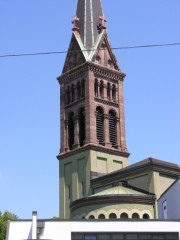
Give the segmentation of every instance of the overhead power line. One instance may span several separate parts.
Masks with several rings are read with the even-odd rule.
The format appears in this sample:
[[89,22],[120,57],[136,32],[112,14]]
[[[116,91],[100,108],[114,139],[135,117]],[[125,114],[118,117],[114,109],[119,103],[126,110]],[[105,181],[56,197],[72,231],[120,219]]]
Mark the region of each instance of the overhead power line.
[[[15,57],[32,56],[46,55],[61,54],[65,54],[69,51],[57,51],[55,52],[43,52],[27,53],[11,54],[0,55],[0,58],[6,58]],[[180,43],[170,43],[166,44],[158,44],[146,45],[132,46],[118,47],[110,48],[113,50],[119,50],[130,49],[147,48],[161,47],[176,46],[180,45]],[[86,51],[86,52],[94,50],[98,50],[96,49],[93,49],[89,50],[83,50],[81,51]],[[105,50],[103,49],[98,49],[101,50]],[[75,51],[70,51],[73,52]],[[75,52],[77,52],[76,50]]]

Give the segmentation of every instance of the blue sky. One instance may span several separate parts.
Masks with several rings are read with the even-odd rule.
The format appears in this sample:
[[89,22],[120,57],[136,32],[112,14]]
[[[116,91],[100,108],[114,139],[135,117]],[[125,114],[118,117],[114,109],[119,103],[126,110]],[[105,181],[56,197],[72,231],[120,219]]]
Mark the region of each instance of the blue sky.
[[[56,159],[60,146],[59,105],[59,86],[56,79],[61,73],[65,58],[65,54],[11,58],[0,58],[0,190],[0,211],[8,210],[16,214],[21,218],[31,218],[31,210],[37,210],[40,218],[47,218],[58,215],[59,194],[58,189],[58,163]],[[180,96],[180,46],[175,47],[145,48],[126,50],[116,50],[115,53],[122,71],[127,74],[124,85],[127,147],[130,153],[129,161],[130,165],[149,156],[179,164],[180,134],[180,112],[179,108]],[[0,55],[8,54],[29,53],[67,50],[71,36],[71,21],[75,13],[76,5],[76,0],[40,0],[22,1],[0,0]],[[102,0],[104,12],[108,22],[109,37],[112,47],[119,47],[139,45],[158,44],[180,42],[180,0],[175,0]]]

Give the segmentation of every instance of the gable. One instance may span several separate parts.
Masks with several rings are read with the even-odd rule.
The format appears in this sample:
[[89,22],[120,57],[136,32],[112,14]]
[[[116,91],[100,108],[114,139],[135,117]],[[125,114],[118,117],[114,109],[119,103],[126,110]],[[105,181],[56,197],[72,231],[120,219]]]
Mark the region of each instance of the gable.
[[80,65],[85,62],[85,58],[80,47],[78,42],[74,35],[73,34],[70,42],[70,44],[66,58],[64,66],[62,73],[64,73]]
[[104,34],[104,35],[101,39],[97,48],[97,51],[96,49],[92,58],[92,62],[103,66],[108,67],[114,70],[120,70],[120,69],[118,65],[117,61],[113,52],[112,51],[109,41],[107,37],[107,34]]

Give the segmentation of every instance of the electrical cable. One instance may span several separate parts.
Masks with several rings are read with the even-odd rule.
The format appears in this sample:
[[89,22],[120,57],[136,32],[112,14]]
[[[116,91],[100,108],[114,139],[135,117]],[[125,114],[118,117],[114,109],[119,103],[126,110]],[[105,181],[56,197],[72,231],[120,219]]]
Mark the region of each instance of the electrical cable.
[[[0,58],[5,58],[16,57],[31,56],[48,55],[60,54],[64,54],[68,53],[68,51],[58,51],[54,52],[44,52],[28,53],[11,54],[0,55]],[[118,50],[131,49],[146,48],[161,47],[176,46],[180,45],[180,43],[170,43],[166,44],[158,44],[146,45],[132,46],[118,47],[110,48],[113,50]],[[94,51],[98,49],[92,49],[91,50],[87,50],[73,51],[69,51],[72,52],[80,52],[84,51],[88,52],[89,51]],[[103,49],[99,49],[100,50],[105,50]]]

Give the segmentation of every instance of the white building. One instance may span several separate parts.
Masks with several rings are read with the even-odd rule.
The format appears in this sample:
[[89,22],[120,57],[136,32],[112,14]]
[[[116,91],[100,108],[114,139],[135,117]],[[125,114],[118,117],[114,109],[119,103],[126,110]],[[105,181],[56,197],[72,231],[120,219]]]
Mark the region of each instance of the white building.
[[178,179],[162,194],[158,200],[158,213],[159,219],[180,219],[180,179]]
[[6,240],[21,240],[19,239],[28,240],[32,239],[61,240],[180,240],[180,221],[175,221],[165,220],[161,221],[155,220],[139,220],[134,221],[130,219],[126,221],[118,220],[73,220],[37,220],[37,212],[33,212],[32,220],[21,220],[9,221],[7,231],[7,235]]

